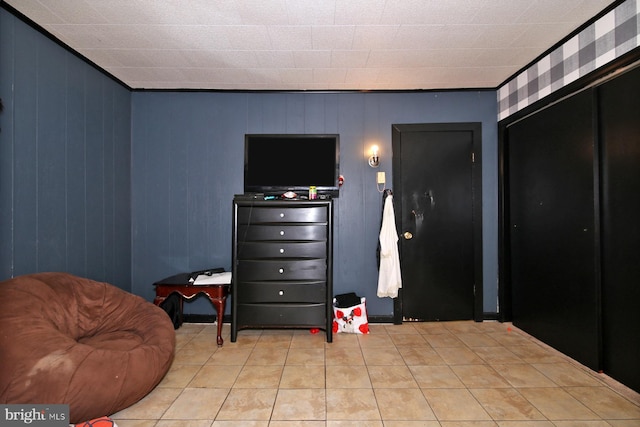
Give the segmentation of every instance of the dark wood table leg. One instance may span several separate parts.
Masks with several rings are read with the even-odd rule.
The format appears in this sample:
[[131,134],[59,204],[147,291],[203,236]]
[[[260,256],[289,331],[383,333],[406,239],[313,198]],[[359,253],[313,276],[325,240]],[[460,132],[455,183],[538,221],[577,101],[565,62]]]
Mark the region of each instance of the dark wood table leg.
[[214,306],[216,310],[217,314],[217,345],[222,346],[224,341],[221,335],[222,333],[223,317],[225,309],[225,299],[209,299]]
[[216,310],[217,320],[217,345],[222,346],[224,342],[222,336],[222,328],[227,296],[229,292],[230,284],[220,284],[192,285],[188,280],[190,275],[186,274],[175,275],[154,284],[156,288],[156,296],[153,303],[160,305],[170,294],[174,292],[180,295],[179,306],[180,321],[182,324],[183,318],[183,303],[184,299],[190,300],[194,298],[199,294],[205,294]]

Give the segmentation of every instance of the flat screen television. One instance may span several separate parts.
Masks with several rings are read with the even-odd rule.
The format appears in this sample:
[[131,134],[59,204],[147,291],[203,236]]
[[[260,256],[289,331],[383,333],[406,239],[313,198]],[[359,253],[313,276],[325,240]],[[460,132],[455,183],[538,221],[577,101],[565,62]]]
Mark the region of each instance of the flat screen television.
[[339,193],[338,181],[339,177],[339,134],[245,134],[244,180],[244,193],[262,193],[266,195],[281,195],[289,191],[306,196],[310,186],[316,186],[319,197],[338,197]]

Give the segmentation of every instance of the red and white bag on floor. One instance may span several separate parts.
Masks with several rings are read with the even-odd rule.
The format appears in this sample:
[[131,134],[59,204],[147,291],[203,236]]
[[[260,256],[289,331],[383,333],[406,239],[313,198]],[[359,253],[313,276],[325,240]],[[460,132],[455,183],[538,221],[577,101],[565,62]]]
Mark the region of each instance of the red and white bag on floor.
[[361,296],[361,303],[351,307],[343,308],[336,307],[336,300],[334,297],[333,304],[334,317],[333,322],[333,333],[344,333],[367,334],[369,333],[369,328],[366,307],[366,298]]
[[102,417],[98,418],[87,421],[73,425],[70,425],[70,427],[119,427],[114,420],[107,416]]

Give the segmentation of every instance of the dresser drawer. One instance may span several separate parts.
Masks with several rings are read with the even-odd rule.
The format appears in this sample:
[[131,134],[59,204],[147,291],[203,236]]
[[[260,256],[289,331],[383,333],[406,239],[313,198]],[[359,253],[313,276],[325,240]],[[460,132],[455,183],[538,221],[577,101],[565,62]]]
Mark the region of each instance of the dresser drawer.
[[244,327],[257,325],[265,327],[274,326],[291,326],[314,327],[326,328],[327,322],[327,306],[323,303],[316,304],[237,304],[237,315],[240,328]]
[[237,274],[234,281],[240,282],[255,281],[263,281],[276,280],[280,281],[293,280],[326,280],[327,270],[327,264],[325,259],[314,259],[310,260],[237,260]]
[[294,283],[288,282],[243,282],[238,284],[237,297],[239,303],[325,303],[327,298],[326,282],[318,281]]
[[237,233],[238,243],[245,241],[254,241],[273,240],[277,241],[292,240],[326,240],[327,236],[327,227],[323,225],[283,225],[249,225],[238,226]]
[[279,242],[263,242],[254,241],[250,242],[238,243],[237,255],[238,259],[283,258],[326,258],[327,248],[326,242],[322,241],[300,242],[291,242],[287,241]]
[[327,209],[323,207],[301,207],[289,208],[285,206],[279,206],[277,207],[239,207],[237,213],[237,224],[244,224],[267,223],[284,223],[291,222],[308,223],[319,222],[323,223],[327,221]]

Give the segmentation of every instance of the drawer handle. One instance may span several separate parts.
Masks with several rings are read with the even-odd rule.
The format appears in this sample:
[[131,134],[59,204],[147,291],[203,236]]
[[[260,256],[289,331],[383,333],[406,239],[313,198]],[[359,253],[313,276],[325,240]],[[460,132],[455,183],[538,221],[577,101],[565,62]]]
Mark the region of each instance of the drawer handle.
[[281,268],[277,271],[281,274],[285,273],[284,272],[284,269],[282,268]]
[[281,230],[279,234],[282,236],[284,236],[285,232],[284,230]]
[[282,290],[280,290],[279,293],[280,296],[283,296],[284,295],[284,291]]
[[280,248],[279,250],[280,254],[284,254],[285,253],[285,249],[284,248]]
[[280,213],[279,217],[280,215],[280,218],[284,218],[285,216],[285,214],[284,213]]

